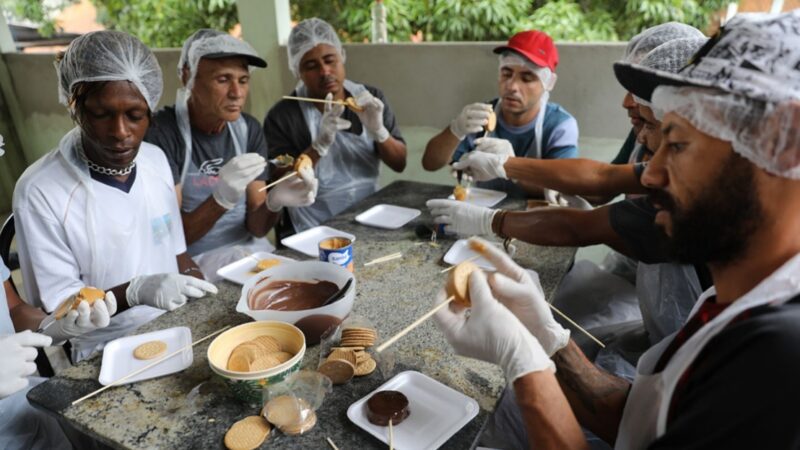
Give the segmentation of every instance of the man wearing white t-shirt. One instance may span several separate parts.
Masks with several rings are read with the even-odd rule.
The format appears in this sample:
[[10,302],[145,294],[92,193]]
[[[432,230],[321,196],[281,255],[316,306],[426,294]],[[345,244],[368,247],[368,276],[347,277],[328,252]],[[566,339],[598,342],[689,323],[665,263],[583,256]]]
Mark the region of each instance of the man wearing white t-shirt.
[[16,186],[13,199],[20,259],[27,302],[51,312],[65,299],[87,285],[115,293],[121,313],[114,317],[108,327],[71,340],[74,360],[86,358],[109,340],[127,333],[163,313],[183,305],[189,297],[199,297],[217,290],[212,284],[187,275],[201,275],[198,268],[187,254],[175,192],[167,161],[159,148],[142,142],[152,112],[163,89],[160,69],[151,51],[134,37],[120,32],[102,31],[87,34],[73,41],[57,64],[60,100],[68,107],[78,126],[66,134],[56,148],[27,169]]

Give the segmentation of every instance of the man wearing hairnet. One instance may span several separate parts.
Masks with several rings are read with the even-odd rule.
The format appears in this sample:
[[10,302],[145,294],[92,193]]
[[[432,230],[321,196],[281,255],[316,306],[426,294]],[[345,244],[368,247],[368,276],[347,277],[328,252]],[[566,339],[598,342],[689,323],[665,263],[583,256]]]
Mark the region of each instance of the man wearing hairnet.
[[[0,259],[0,355],[0,447],[10,450],[17,449],[67,449],[72,448],[62,430],[54,419],[32,408],[26,398],[27,391],[45,379],[33,376],[36,371],[37,348],[48,346],[54,342],[61,343],[65,340],[107,326],[111,317],[116,311],[116,301],[113,292],[108,292],[105,299],[90,306],[83,301],[79,307],[60,319],[56,319],[54,314],[47,315],[40,309],[22,302],[10,280],[10,272],[4,261]],[[2,135],[0,136],[0,156],[4,155]],[[43,328],[43,333],[31,332]]]
[[[19,256],[27,302],[51,312],[86,285],[108,291],[106,302],[95,302],[91,308],[82,302],[71,321],[46,319],[40,325],[43,333],[60,342],[69,339],[72,344],[72,359],[77,362],[102,348],[105,342],[130,332],[168,310],[173,310],[185,304],[189,297],[200,297],[217,291],[214,285],[186,274],[200,275],[198,268],[186,252],[182,226],[168,164],[161,149],[142,141],[162,89],[161,71],[152,52],[137,39],[125,33],[113,31],[99,31],[86,34],[74,40],[56,63],[60,101],[67,106],[77,126],[64,136],[57,147],[25,170],[14,189],[13,202]],[[108,321],[108,316],[114,315],[114,305],[108,299],[116,299],[118,313]]]
[[223,32],[202,28],[190,36],[184,43],[178,65],[178,76],[183,84],[176,94],[176,105],[166,107],[156,113],[145,140],[160,147],[167,156],[181,209],[188,252],[196,261],[207,279],[217,279],[217,269],[252,252],[273,249],[263,237],[276,222],[284,206],[306,206],[313,203],[317,184],[312,170],[301,170],[300,175],[273,187],[269,193],[263,190],[267,177],[267,147],[263,132],[257,120],[243,111],[249,89],[250,71],[255,67],[266,67],[266,63],[249,44]]
[[437,324],[458,353],[501,365],[514,390],[533,448],[586,448],[579,423],[619,449],[704,448],[794,448],[800,439],[795,410],[800,398],[800,327],[800,233],[800,180],[800,139],[796,138],[800,117],[800,10],[782,14],[737,15],[678,73],[663,72],[628,63],[615,64],[616,75],[637,96],[652,103],[662,121],[663,139],[642,177],[658,210],[656,221],[668,237],[668,251],[682,262],[708,264],[715,286],[699,296],[687,324],[642,355],[632,384],[595,368],[569,338],[569,332],[556,323],[540,292],[523,271],[505,255],[489,252],[499,270],[491,276],[476,271],[470,276],[471,314],[452,306],[435,315]]
[[[423,167],[427,170],[437,170],[454,160],[454,169],[469,168],[469,160],[475,152],[539,159],[574,158],[578,156],[578,128],[576,120],[558,104],[548,102],[550,93],[555,86],[557,77],[555,71],[559,60],[556,46],[546,33],[535,30],[519,32],[511,37],[507,44],[493,49],[499,55],[499,72],[498,85],[500,97],[488,103],[475,103],[467,105],[448,127],[429,141],[422,159]],[[479,180],[478,186],[507,192],[514,197],[541,196],[541,188],[520,177],[512,181],[498,174]],[[483,132],[493,111],[497,122],[495,131]]]
[[[284,99],[273,106],[265,117],[264,126],[270,157],[275,158],[287,154],[296,158],[303,153],[312,159],[319,182],[319,190],[314,205],[287,208],[286,220],[276,228],[280,237],[305,230],[323,222],[376,191],[381,162],[397,172],[403,172],[406,162],[406,148],[394,115],[383,94],[379,89],[347,79],[345,72],[345,52],[335,31],[328,23],[313,17],[298,23],[290,33],[287,50],[290,70],[300,80],[292,95],[327,100],[325,104]],[[357,108],[346,108],[340,102],[350,97],[354,98]]]

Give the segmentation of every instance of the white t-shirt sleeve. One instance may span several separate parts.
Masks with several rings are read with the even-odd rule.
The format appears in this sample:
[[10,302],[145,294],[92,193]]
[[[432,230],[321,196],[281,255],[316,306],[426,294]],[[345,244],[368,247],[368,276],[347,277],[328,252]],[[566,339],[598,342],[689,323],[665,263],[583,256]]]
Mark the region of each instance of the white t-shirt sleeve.
[[14,208],[17,245],[27,301],[33,305],[42,307],[50,313],[64,300],[84,286],[80,278],[80,268],[67,242],[63,227],[52,218],[39,213],[27,206]]

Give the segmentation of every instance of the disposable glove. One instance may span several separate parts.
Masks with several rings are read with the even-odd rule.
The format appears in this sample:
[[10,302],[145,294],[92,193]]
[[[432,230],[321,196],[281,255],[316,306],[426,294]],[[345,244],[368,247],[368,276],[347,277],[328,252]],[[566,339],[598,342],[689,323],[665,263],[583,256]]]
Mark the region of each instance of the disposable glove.
[[488,276],[489,284],[495,297],[513,313],[537,339],[548,356],[552,356],[556,352],[566,346],[569,340],[570,332],[553,319],[553,315],[546,301],[538,279],[534,281],[528,272],[515,263],[508,255],[487,241],[479,238],[471,238],[470,243],[471,248],[476,243],[479,249],[482,245],[481,255],[493,264],[497,270]]
[[36,347],[43,347],[51,345],[52,341],[51,337],[28,331],[0,337],[0,400],[28,386],[28,376],[34,374],[37,368],[34,362],[37,355]]
[[[471,301],[471,313],[467,318],[464,308],[453,304],[442,308],[434,315],[435,321],[457,354],[481,360],[499,365],[503,370],[509,383],[526,374],[546,370],[555,370],[555,366],[536,339],[508,309],[494,298],[484,273],[479,270],[472,273],[469,280],[469,293]],[[437,296],[436,303],[444,302],[446,295],[443,289]]]
[[117,308],[117,302],[113,292],[108,291],[102,301],[98,300],[91,307],[87,301],[81,301],[76,309],[71,310],[61,319],[55,319],[55,313],[48,315],[40,324],[41,333],[52,337],[54,344],[59,345],[70,339],[91,332],[97,329],[104,328],[109,325],[111,316],[115,315]]
[[344,110],[344,105],[340,104],[333,104],[333,93],[328,93],[325,99],[327,101],[324,106],[323,113],[318,128],[316,140],[312,144],[312,148],[318,153],[320,157],[324,157],[328,153],[329,147],[333,144],[337,131],[347,129],[351,127],[351,122],[340,117]]
[[460,140],[464,139],[466,135],[482,131],[489,121],[490,114],[492,113],[492,106],[485,103],[473,103],[464,107],[459,115],[451,123],[449,128],[452,134]]
[[365,90],[355,97],[355,102],[365,110],[361,112],[356,111],[356,114],[367,131],[370,138],[380,143],[384,142],[390,137],[390,133],[385,127],[383,119],[384,105],[381,100],[373,96],[370,92]]
[[492,154],[505,157],[504,161],[511,157],[515,157],[514,149],[510,141],[504,139],[492,137],[482,137],[475,140],[475,146],[474,151]]
[[455,170],[462,170],[473,178],[478,181],[486,181],[494,179],[508,179],[503,165],[508,161],[508,156],[489,153],[476,151],[472,151],[465,154],[456,162],[451,165]]
[[209,293],[216,294],[217,290],[216,286],[204,280],[180,274],[169,273],[171,274],[158,274],[135,277],[130,282],[126,292],[127,301],[130,306],[146,305],[169,311],[176,309],[186,303],[189,297],[196,298],[202,297]]
[[213,197],[219,205],[226,209],[230,210],[237,205],[244,195],[247,185],[260,175],[266,167],[267,162],[262,156],[256,153],[245,153],[231,158],[219,171],[218,176],[218,182],[213,191]]
[[492,235],[492,229],[491,227],[493,218],[497,210],[475,205],[461,201],[445,199],[435,199],[426,201],[426,205],[434,218],[434,224],[445,224],[445,232],[454,233],[461,235]]
[[284,206],[297,207],[307,206],[314,203],[318,188],[318,181],[315,175],[312,167],[305,167],[298,172],[298,175],[276,185],[268,192],[267,201],[267,206],[270,211],[277,212],[281,210]]

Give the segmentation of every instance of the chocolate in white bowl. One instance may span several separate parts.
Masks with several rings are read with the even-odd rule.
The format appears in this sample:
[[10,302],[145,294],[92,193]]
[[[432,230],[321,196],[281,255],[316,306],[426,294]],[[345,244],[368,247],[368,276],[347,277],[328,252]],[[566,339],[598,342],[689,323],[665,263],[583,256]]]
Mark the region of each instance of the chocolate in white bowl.
[[[236,310],[258,320],[276,320],[293,324],[302,330],[309,345],[318,343],[322,334],[332,326],[337,325],[351,312],[354,303],[356,282],[353,274],[343,267],[331,263],[318,261],[300,261],[279,265],[263,271],[247,280],[243,286],[242,291]],[[333,293],[344,287],[352,277],[353,281],[341,298],[325,306],[313,306],[321,304]],[[286,299],[282,294],[288,292],[298,297],[294,301]],[[279,309],[257,309],[265,306]],[[306,309],[294,310],[298,306]]]

